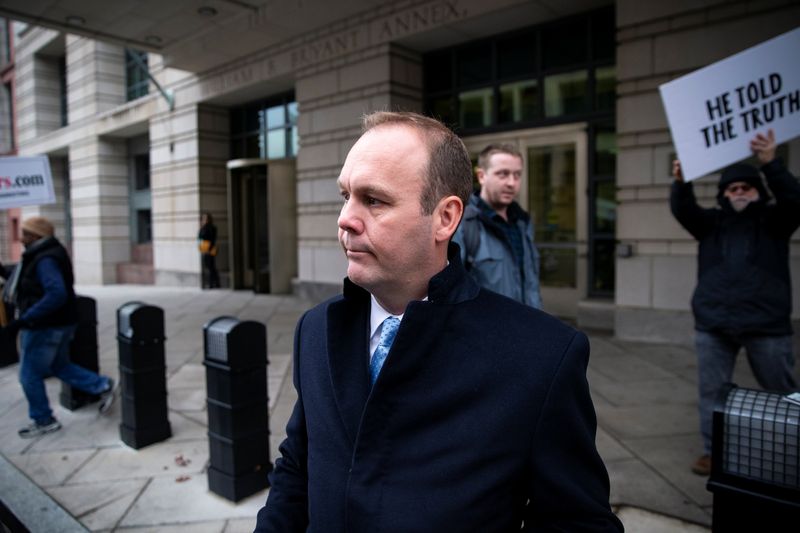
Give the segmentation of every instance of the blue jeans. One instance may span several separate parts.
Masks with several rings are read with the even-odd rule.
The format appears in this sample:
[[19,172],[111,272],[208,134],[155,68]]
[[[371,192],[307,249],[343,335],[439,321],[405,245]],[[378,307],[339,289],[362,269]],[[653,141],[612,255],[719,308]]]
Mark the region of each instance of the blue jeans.
[[24,329],[20,331],[21,356],[19,379],[29,405],[29,417],[36,422],[42,424],[50,421],[53,417],[44,382],[45,378],[55,376],[71,386],[91,394],[98,394],[106,390],[110,383],[109,379],[70,362],[69,355],[69,345],[76,329],[75,325],[34,330]]
[[758,383],[763,389],[780,393],[786,393],[798,390],[793,374],[794,359],[792,348],[792,336],[728,335],[703,331],[695,331],[695,342],[698,359],[698,375],[700,427],[704,442],[705,453],[711,454],[712,428],[712,420],[714,403],[723,384],[731,381],[737,354],[741,347],[745,348],[749,364]]

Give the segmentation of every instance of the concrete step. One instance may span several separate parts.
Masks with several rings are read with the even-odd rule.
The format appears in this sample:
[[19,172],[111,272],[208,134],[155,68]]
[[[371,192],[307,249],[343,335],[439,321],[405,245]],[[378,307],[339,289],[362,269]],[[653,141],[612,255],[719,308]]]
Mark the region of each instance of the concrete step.
[[136,244],[131,246],[131,262],[133,263],[151,265],[153,264],[153,258],[152,243],[145,243],[143,244]]
[[120,263],[116,265],[117,275],[117,283],[124,284],[140,284],[153,285],[155,282],[155,272],[152,264],[126,263]]

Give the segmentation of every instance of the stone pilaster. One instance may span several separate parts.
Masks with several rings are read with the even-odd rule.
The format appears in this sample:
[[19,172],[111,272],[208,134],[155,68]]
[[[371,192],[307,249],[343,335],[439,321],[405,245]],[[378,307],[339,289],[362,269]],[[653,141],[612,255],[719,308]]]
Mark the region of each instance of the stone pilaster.
[[126,97],[125,60],[124,49],[118,46],[77,36],[67,35],[67,79],[68,101],[68,120],[71,124],[96,115],[125,103]]
[[390,44],[385,44],[352,55],[334,64],[321,65],[299,74],[296,86],[296,98],[300,111],[298,130],[301,145],[297,158],[298,271],[298,290],[313,297],[339,290],[346,270],[346,262],[337,240],[337,219],[342,204],[336,180],[348,152],[360,134],[360,120],[363,114],[376,110],[397,110],[420,111],[422,107],[421,96],[422,79],[420,58],[417,54]]
[[[24,144],[61,127],[61,111],[59,79],[59,61],[63,54],[63,35],[51,30],[40,28],[33,28],[25,32],[17,43],[15,54],[16,98],[17,131],[21,155],[24,155]],[[41,53],[47,50],[51,53]]]
[[116,264],[130,259],[129,194],[126,143],[124,139],[99,138],[93,137],[70,145],[69,157],[70,175],[72,228],[72,245],[76,282],[86,284],[108,284],[116,282]]

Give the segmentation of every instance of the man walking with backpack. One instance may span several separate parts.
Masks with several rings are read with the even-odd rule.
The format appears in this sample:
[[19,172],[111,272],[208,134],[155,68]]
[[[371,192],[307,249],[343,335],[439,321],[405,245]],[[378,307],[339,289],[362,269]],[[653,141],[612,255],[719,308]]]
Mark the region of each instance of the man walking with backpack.
[[520,190],[523,164],[521,153],[513,146],[506,144],[493,144],[488,146],[479,154],[477,174],[481,189],[471,196],[460,225],[453,239],[460,246],[462,259],[468,271],[481,286],[535,308],[542,308],[539,286],[539,255],[533,241],[533,225],[530,217],[515,200]]

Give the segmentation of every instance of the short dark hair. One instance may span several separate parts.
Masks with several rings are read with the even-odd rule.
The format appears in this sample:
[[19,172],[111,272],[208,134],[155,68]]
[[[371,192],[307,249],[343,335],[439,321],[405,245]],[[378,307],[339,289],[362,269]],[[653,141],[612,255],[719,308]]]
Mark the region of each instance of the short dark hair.
[[429,152],[426,181],[422,191],[420,201],[423,214],[430,216],[440,200],[449,195],[458,196],[466,207],[472,191],[472,167],[468,151],[461,139],[442,123],[435,119],[411,112],[400,112],[379,111],[364,115],[362,122],[364,133],[374,128],[385,125],[395,125],[408,126],[419,133]]
[[490,144],[481,151],[478,158],[478,166],[485,171],[488,170],[491,156],[497,153],[505,153],[517,157],[522,161],[522,154],[514,145],[508,144]]

